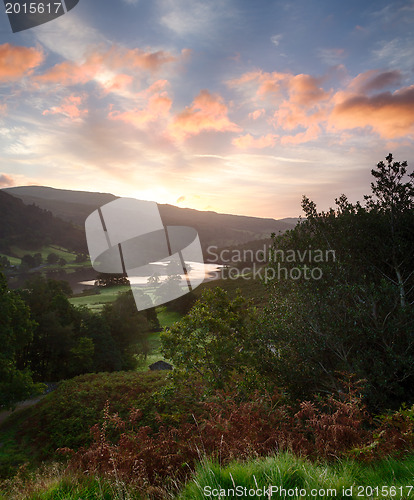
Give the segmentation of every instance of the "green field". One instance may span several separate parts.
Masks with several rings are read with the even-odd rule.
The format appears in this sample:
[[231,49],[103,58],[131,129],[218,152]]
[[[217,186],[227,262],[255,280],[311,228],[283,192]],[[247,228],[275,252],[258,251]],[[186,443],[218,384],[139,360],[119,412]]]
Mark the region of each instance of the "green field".
[[[36,268],[36,272],[45,272],[56,269],[63,270],[67,273],[71,273],[86,267],[90,267],[90,263],[89,259],[80,263],[75,261],[77,254],[66,249],[65,248],[53,245],[45,246],[35,249],[27,249],[15,246],[11,246],[9,254],[2,253],[0,256],[6,257],[13,266],[19,267],[21,263],[21,258],[25,255],[30,255],[41,254],[43,261],[40,268]],[[67,263],[63,266],[58,263],[52,265],[47,263],[47,256],[52,253],[57,255],[59,259],[64,259]],[[29,273],[33,271],[30,268]]]
[[11,265],[15,266],[19,266],[21,262],[21,259],[17,257],[13,257],[5,254],[0,253],[0,257],[6,257],[9,261]]
[[48,246],[44,246],[35,250],[29,250],[14,246],[11,249],[12,254],[20,258],[27,254],[33,255],[37,253],[41,254],[44,261],[46,261],[47,257],[50,253],[54,253],[60,258],[64,258],[68,263],[71,259],[73,261],[76,257],[76,253],[68,251],[68,250],[58,246],[50,245]]
[[81,295],[74,297],[70,298],[69,301],[72,305],[77,306],[85,306],[94,311],[95,312],[101,311],[104,305],[111,302],[114,302],[120,293],[126,292],[130,289],[129,285],[118,286],[105,288],[99,288],[98,292],[97,294]]

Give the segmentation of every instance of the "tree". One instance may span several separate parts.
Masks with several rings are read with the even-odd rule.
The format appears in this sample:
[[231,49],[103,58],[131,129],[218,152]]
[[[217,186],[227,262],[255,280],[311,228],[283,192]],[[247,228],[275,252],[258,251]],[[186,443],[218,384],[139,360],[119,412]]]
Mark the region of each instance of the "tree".
[[121,286],[126,285],[130,285],[127,275],[123,274],[105,273],[99,273],[95,282],[95,286],[102,287]]
[[25,254],[21,259],[21,265],[22,267],[26,267],[28,269],[35,267],[35,261],[34,257],[30,254]]
[[[366,393],[370,406],[376,410],[399,406],[403,401],[414,402],[414,255],[414,215],[412,181],[404,182],[406,163],[393,162],[390,154],[387,158],[388,166],[380,162],[373,172],[376,182],[372,183],[372,195],[366,197],[367,202],[364,208],[360,203],[351,204],[343,194],[336,202],[336,208],[319,214],[314,203],[304,196],[302,205],[307,219],[292,231],[274,239],[274,252],[277,257],[269,266],[275,270],[282,264],[290,272],[294,267],[303,271],[305,264],[320,269],[323,276],[319,279],[274,279],[270,284],[272,299],[264,318],[264,344],[274,347],[261,364],[297,397],[308,397],[312,392],[338,390],[337,371],[355,373],[366,381]],[[310,249],[323,255],[322,261],[303,262],[297,256]],[[297,257],[295,262],[282,261],[283,252],[293,248]],[[328,251],[334,251],[335,259],[325,259]]]
[[46,381],[54,381],[67,377],[71,373],[70,362],[70,350],[76,342],[76,324],[78,316],[76,309],[68,302],[68,297],[71,293],[71,288],[67,282],[48,279],[38,277],[27,282],[24,289],[18,293],[30,309],[32,317],[37,323],[33,331],[33,337],[27,349],[24,359],[24,364],[30,366],[37,380]]
[[137,364],[136,354],[147,351],[148,337],[151,327],[145,312],[138,312],[133,295],[131,290],[120,294],[113,303],[105,305],[102,312],[102,316],[104,320],[108,325],[111,336],[114,340],[121,354],[122,362],[122,369],[126,370],[136,368]]
[[9,260],[6,256],[0,256],[0,268],[2,268],[7,269],[11,267],[11,264]]
[[206,381],[216,387],[222,387],[230,378],[233,372],[237,372],[245,374],[252,370],[252,355],[256,341],[255,333],[256,311],[247,300],[239,294],[232,301],[223,289],[218,288],[205,290],[200,298],[187,315],[169,329],[164,331],[161,335],[163,354],[167,359],[171,359],[176,369],[189,373],[198,374]]
[[51,265],[57,264],[57,263],[59,260],[59,256],[53,252],[51,253],[49,253],[47,257],[47,262],[50,266]]
[[4,275],[0,273],[0,407],[6,409],[13,408],[16,403],[41,391],[43,386],[34,384],[29,367],[25,367],[21,369],[18,366],[19,359],[32,338],[34,323],[30,318],[29,309],[15,293],[7,288],[7,284]]
[[407,176],[407,162],[394,162],[391,152],[386,158],[386,164],[382,161],[377,164],[377,169],[371,171],[376,181],[371,183],[372,195],[365,197],[368,207],[373,211],[377,211],[385,215],[388,227],[390,249],[388,263],[389,270],[383,275],[391,282],[398,286],[401,307],[405,307],[407,303],[407,286],[410,282],[414,272],[412,258],[413,238],[407,240],[407,230],[413,230],[412,225],[406,226],[410,222],[414,204],[414,171]]

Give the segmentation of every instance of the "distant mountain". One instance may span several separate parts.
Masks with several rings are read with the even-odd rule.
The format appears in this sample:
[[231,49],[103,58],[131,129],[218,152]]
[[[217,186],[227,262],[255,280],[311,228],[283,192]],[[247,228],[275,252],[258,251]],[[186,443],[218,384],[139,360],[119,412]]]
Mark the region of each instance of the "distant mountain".
[[[292,228],[296,225],[296,219],[288,220],[282,220],[222,214],[210,211],[198,211],[193,209],[181,208],[165,204],[158,204],[161,216],[166,225],[183,225],[193,227],[198,231],[203,249],[210,245],[216,245],[220,247],[242,244],[257,239],[268,238],[271,233],[280,233]],[[25,203],[34,204],[44,209],[50,210],[54,215],[83,227],[85,220],[89,214],[99,207],[118,198],[110,193],[101,193],[65,190],[39,186],[20,187],[7,188],[2,191],[19,198]]]
[[21,200],[1,190],[0,191],[0,251],[4,252],[8,252],[12,246],[17,246],[28,250],[35,249],[45,245],[56,244],[71,250],[82,252],[86,252],[86,243],[84,231],[68,222],[55,217],[52,213],[34,205],[27,205]]
[[5,188],[2,191],[21,199],[26,204],[34,204],[41,208],[51,211],[55,216],[83,227],[86,217],[97,208],[118,198],[110,193],[101,193],[82,191],[76,191],[57,189],[49,187],[37,186],[23,186],[21,187]]

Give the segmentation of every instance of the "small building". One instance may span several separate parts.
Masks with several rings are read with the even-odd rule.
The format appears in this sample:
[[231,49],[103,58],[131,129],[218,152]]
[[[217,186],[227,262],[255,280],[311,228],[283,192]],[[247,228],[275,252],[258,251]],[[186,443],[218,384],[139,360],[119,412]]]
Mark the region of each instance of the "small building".
[[160,361],[155,362],[150,365],[149,364],[149,369],[154,371],[157,370],[172,370],[173,368],[174,367],[170,364],[162,360],[158,360]]

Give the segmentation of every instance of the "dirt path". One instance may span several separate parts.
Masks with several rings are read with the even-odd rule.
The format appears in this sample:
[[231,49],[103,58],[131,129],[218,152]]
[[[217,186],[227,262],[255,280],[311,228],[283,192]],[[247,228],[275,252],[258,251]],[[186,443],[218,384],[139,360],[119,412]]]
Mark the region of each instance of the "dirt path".
[[27,408],[34,405],[44,397],[44,395],[40,396],[38,396],[38,397],[27,400],[21,402],[16,405],[16,409],[13,411],[0,411],[0,425],[13,413],[18,412],[19,410]]

